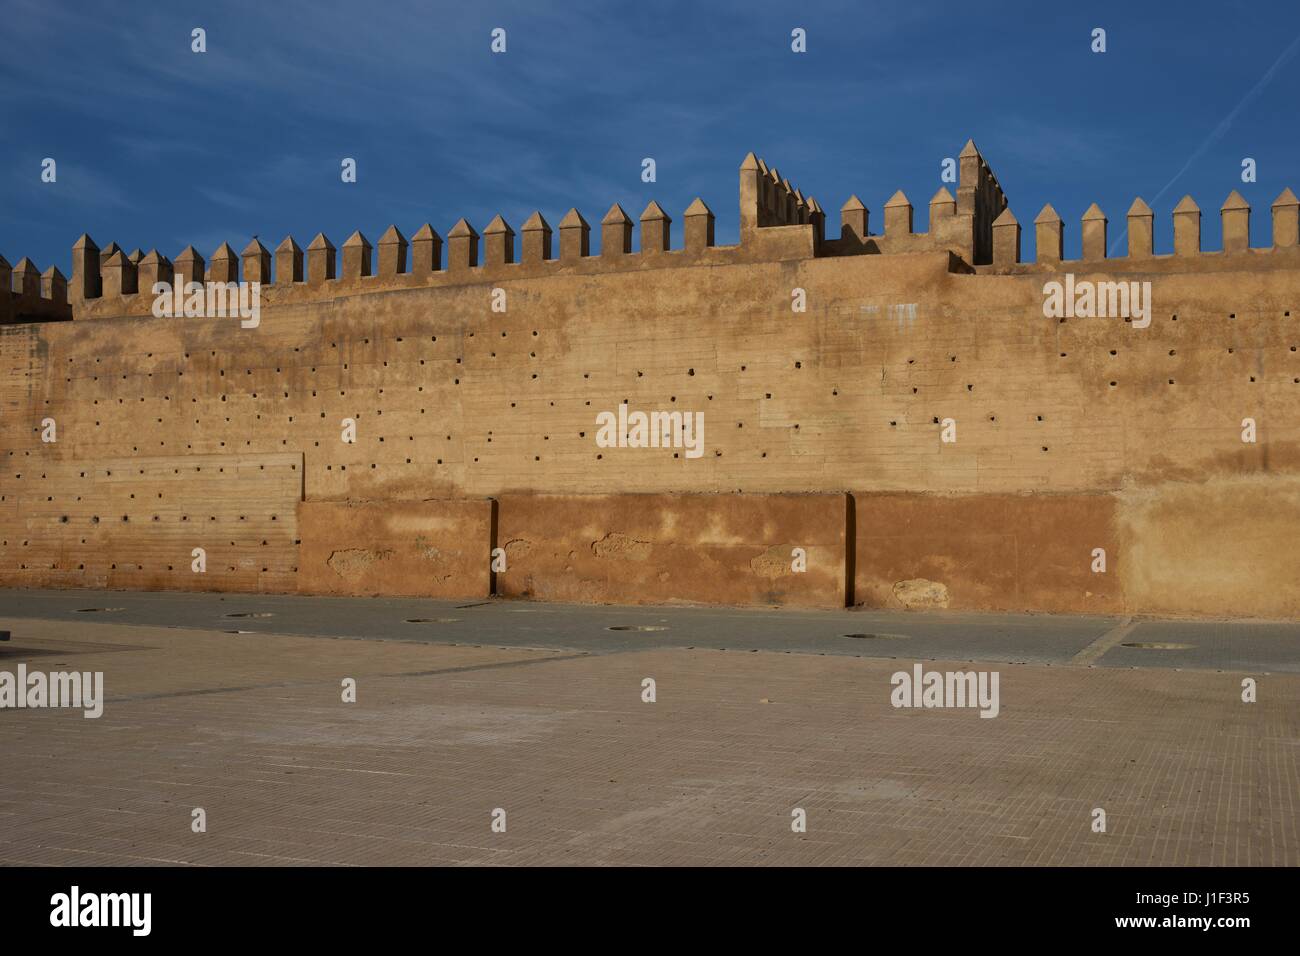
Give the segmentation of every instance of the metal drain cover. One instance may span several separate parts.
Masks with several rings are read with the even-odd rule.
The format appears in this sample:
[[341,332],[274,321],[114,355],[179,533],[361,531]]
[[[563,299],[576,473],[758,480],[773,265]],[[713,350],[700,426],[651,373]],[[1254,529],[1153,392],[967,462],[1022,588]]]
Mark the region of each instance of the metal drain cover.
[[871,639],[894,640],[901,640],[910,639],[909,635],[882,633],[849,633],[841,636],[848,638],[855,639]]
[[76,613],[114,612],[123,610],[125,608],[118,607],[114,608],[84,608],[76,609]]
[[274,616],[272,612],[233,612],[222,615],[227,618],[268,618]]
[[614,625],[606,628],[607,630],[616,631],[627,631],[650,632],[667,630],[668,626],[656,625]]
[[1195,649],[1195,645],[1180,643],[1158,642],[1125,642],[1120,645],[1124,647],[1143,649],[1174,650]]

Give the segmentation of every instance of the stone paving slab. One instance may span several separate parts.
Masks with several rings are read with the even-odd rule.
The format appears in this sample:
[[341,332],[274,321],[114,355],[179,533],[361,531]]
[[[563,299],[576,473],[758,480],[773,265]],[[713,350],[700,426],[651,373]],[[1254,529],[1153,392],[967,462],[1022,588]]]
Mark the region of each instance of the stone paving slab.
[[[5,619],[0,626],[23,625],[0,651],[0,668],[103,670],[108,700],[98,721],[69,710],[0,710],[0,862],[8,864],[920,864],[1020,864],[1297,865],[1300,853],[1300,677],[1259,677],[1259,703],[1241,703],[1240,675],[1170,669],[1001,665],[999,717],[982,720],[974,710],[896,709],[890,705],[890,677],[903,663],[852,657],[671,648],[605,654],[227,633],[223,631]],[[358,680],[358,703],[340,701],[341,678]],[[207,833],[190,832],[194,807],[207,811]],[[807,833],[791,832],[791,811],[807,810]],[[1107,812],[1108,833],[1091,832],[1092,810]],[[506,833],[491,832],[493,809],[506,809]],[[656,680],[657,702],[640,699],[646,677]]]

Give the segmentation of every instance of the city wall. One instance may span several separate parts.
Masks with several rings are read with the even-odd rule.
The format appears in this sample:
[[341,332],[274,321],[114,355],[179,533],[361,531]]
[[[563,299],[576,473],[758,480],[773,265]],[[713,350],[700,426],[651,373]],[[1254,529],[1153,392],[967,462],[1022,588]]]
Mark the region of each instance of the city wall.
[[[374,246],[358,231],[337,250],[328,239],[219,249],[207,260],[191,246],[171,258],[77,240],[71,281],[26,260],[0,283],[0,564],[0,585],[532,598],[541,600],[1026,610],[1273,618],[1300,615],[1300,205],[1288,189],[1271,208],[1272,245],[1249,247],[1249,209],[1234,192],[1222,206],[1223,250],[1201,249],[1199,210],[1189,196],[1173,214],[1174,253],[1153,255],[1154,216],[1140,199],[1126,212],[1127,254],[1108,258],[1107,217],[1094,206],[1081,220],[1083,258],[1062,261],[1064,224],[1049,205],[1034,219],[1035,261],[1022,256],[1022,230],[985,159],[968,143],[954,197],[945,187],[930,201],[928,232],[915,232],[911,202],[898,192],[883,205],[879,233],[856,196],[844,203],[835,236],[820,204],[752,154],[740,167],[740,244],[716,246],[713,212],[698,199],[675,221],[654,202],[635,221],[617,205],[593,228],[575,208],[554,229],[537,213],[516,231],[499,216],[479,232],[462,219],[443,237],[426,224],[408,238],[391,226]],[[257,327],[231,317],[154,317],[154,282],[261,282]],[[1074,283],[1149,283],[1146,316],[1044,315],[1044,285],[1070,274]],[[620,408],[703,417],[698,442],[644,448],[599,444],[601,415]]]

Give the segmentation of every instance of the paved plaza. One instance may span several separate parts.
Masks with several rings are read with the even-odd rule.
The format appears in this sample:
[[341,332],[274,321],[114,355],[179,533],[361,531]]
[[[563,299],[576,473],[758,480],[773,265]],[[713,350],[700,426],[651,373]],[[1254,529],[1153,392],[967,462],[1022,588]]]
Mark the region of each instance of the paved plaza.
[[[88,720],[78,708],[0,710],[0,863],[65,865],[232,864],[850,864],[1297,865],[1300,861],[1300,637],[1295,625],[1163,622],[1064,617],[599,607],[219,595],[9,591],[0,593],[0,671],[103,672],[103,716]],[[973,708],[893,707],[891,675],[920,665],[926,670],[997,672],[1001,699],[995,719]],[[1242,702],[1244,678],[1256,681],[1257,702]],[[356,703],[344,702],[346,679],[355,681]],[[1093,832],[1097,809],[1105,811],[1106,831]],[[207,832],[191,827],[201,807]],[[807,829],[791,828],[799,809]]]

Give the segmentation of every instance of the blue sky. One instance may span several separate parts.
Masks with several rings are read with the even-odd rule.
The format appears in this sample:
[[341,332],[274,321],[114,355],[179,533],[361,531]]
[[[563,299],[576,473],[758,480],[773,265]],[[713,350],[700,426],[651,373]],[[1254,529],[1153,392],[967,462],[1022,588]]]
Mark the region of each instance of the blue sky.
[[[128,2],[113,6],[53,0],[0,0],[6,43],[0,62],[0,255],[68,269],[78,234],[174,256],[191,242],[206,256],[223,240],[240,250],[256,233],[270,249],[291,232],[303,247],[321,230],[338,245],[358,227],[373,243],[391,222],[409,236],[427,220],[443,235],[461,215],[481,230],[499,212],[516,228],[537,208],[553,225],[575,204],[594,226],[615,200],[635,218],[653,197],[674,217],[674,245],[681,245],[681,211],[699,194],[717,214],[718,243],[736,241],[737,167],[752,148],[828,209],[828,233],[838,234],[838,208],[852,192],[863,199],[879,232],[884,200],[901,187],[917,208],[917,229],[925,229],[926,204],[940,185],[941,163],[972,136],[1002,183],[1032,251],[1032,219],[1050,201],[1066,221],[1066,256],[1078,254],[1080,216],[1094,200],[1108,213],[1113,242],[1135,195],[1155,207],[1157,252],[1171,249],[1170,209],[1189,192],[1202,207],[1204,245],[1219,247],[1218,207],[1234,187],[1253,205],[1252,244],[1270,243],[1269,205],[1285,185],[1300,191],[1300,5],[1293,0],[1243,3],[1033,2],[776,2],[768,0],[476,2]],[[340,181],[342,157],[358,160],[358,182]],[[1241,183],[1242,158],[1258,161],[1258,183]],[[58,160],[58,182],[39,181],[44,157]],[[789,50],[793,27],[807,30],[808,53]],[[191,53],[190,31],[206,29],[208,53]],[[505,55],[488,49],[494,27],[508,31]],[[1092,28],[1107,30],[1107,53],[1090,52]],[[657,162],[657,183],[640,181],[642,158]]]

